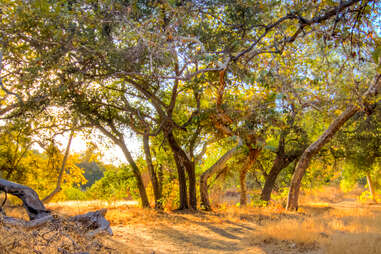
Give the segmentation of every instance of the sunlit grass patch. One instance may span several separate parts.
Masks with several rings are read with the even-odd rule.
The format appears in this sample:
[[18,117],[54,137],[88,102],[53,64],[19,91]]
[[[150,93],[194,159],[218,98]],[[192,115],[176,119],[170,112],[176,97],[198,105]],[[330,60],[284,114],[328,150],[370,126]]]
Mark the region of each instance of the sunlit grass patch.
[[273,239],[281,241],[288,241],[300,244],[312,244],[316,243],[321,240],[322,236],[324,236],[322,233],[326,231],[325,226],[321,223],[318,222],[313,219],[308,218],[306,219],[283,219],[279,221],[275,222],[270,221],[260,228],[258,234],[256,234],[257,239],[259,237],[263,240],[269,239]]
[[323,244],[325,253],[330,254],[381,254],[381,235],[378,233],[361,233],[336,233],[331,236],[330,239],[324,241]]

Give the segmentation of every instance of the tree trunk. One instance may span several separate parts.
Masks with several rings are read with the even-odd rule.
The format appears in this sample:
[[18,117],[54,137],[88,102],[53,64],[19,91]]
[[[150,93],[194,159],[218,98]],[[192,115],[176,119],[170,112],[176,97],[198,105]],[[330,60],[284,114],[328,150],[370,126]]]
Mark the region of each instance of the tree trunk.
[[240,171],[240,203],[240,207],[243,207],[247,205],[247,192],[246,179],[247,171],[244,167],[244,169]]
[[282,155],[277,155],[275,159],[271,169],[265,181],[264,187],[263,187],[261,195],[261,200],[266,201],[270,201],[272,191],[276,180],[279,174],[289,163],[285,162],[285,159],[280,156]]
[[200,180],[200,190],[201,202],[201,206],[203,206],[205,210],[210,211],[211,207],[208,192],[208,180],[212,175],[217,174],[224,169],[224,167],[227,161],[234,156],[239,152],[239,148],[240,144],[224,154],[220,159],[201,175]]
[[110,131],[106,130],[102,125],[96,124],[95,126],[105,135],[111,139],[114,143],[120,147],[125,157],[132,169],[137,182],[137,185],[139,192],[143,208],[149,208],[150,206],[148,198],[144,184],[141,176],[140,171],[126,145],[125,146],[124,138],[122,134],[116,131],[118,136],[113,135]]
[[186,168],[185,164],[187,160],[190,162],[186,155],[181,148],[180,148],[175,139],[172,132],[168,132],[167,134],[166,132],[166,137],[173,153],[177,169],[179,182],[179,189],[180,203],[178,209],[179,210],[189,209],[187,194],[187,186],[185,172]]
[[60,170],[59,175],[57,179],[57,184],[55,189],[47,196],[43,199],[42,198],[42,202],[46,203],[50,202],[55,195],[61,191],[61,185],[63,178],[63,176],[66,165],[67,160],[69,155],[71,143],[74,135],[74,131],[72,130],[70,134],[69,139],[67,145],[62,163]]
[[195,167],[194,163],[189,160],[190,166],[187,166],[186,170],[188,175],[189,185],[189,202],[190,208],[194,209],[192,210],[197,210],[197,200],[196,185],[197,183],[196,178]]
[[34,220],[42,218],[46,216],[50,215],[50,212],[45,208],[43,204],[40,200],[36,192],[32,189],[26,186],[9,181],[0,178],[0,191],[11,194],[18,197],[23,201],[23,205],[26,210],[30,220]]
[[375,202],[377,202],[376,197],[376,193],[374,187],[373,181],[372,181],[370,173],[366,173],[368,174],[366,176],[369,189],[370,192],[372,197],[373,202],[377,203]]
[[313,143],[304,151],[299,160],[296,166],[295,171],[292,178],[288,197],[287,206],[287,210],[298,210],[298,201],[299,193],[301,182],[306,170],[308,167],[312,157],[319,151],[346,122],[349,119],[359,110],[357,106],[349,106],[340,116],[335,119],[324,133]]
[[163,166],[161,163],[159,166],[158,164],[158,172],[157,177],[158,175],[158,180],[159,194],[160,192],[162,196],[163,190],[163,181],[164,177]]
[[243,168],[240,173],[240,185],[241,189],[240,194],[240,206],[243,207],[247,205],[247,195],[246,178],[247,172],[248,172],[250,168],[252,168],[258,155],[260,150],[258,149],[251,149],[245,163]]
[[118,144],[121,148],[129,164],[132,168],[134,175],[137,181],[137,186],[139,190],[141,200],[143,208],[149,208],[150,206],[148,198],[144,184],[142,178],[140,171],[133,158],[131,154],[127,148],[124,142],[119,142]]
[[[311,159],[332,137],[345,123],[349,119],[360,109],[354,105],[350,105],[339,117],[335,119],[324,133],[313,143],[306,149],[300,158],[296,166],[295,171],[292,178],[288,197],[287,206],[287,210],[298,210],[298,201],[299,193],[301,182],[306,170],[309,165]],[[370,85],[366,92],[362,96],[364,101],[364,105],[367,106],[368,104],[368,97],[377,95],[381,87],[381,74],[379,74],[374,78],[374,83]]]
[[162,209],[162,197],[161,188],[160,188],[156,173],[153,165],[152,160],[149,143],[149,138],[148,134],[144,134],[143,138],[143,142],[145,155],[147,165],[150,176],[154,194],[155,202],[155,208],[158,209]]

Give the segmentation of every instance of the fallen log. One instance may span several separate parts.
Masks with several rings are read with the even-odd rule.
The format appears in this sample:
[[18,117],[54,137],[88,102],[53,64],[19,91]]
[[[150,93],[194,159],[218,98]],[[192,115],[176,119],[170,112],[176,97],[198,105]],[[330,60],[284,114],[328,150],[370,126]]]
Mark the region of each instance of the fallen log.
[[78,215],[71,218],[74,221],[80,222],[84,226],[87,228],[93,230],[87,234],[92,235],[92,236],[102,232],[106,232],[110,235],[113,235],[113,233],[110,226],[110,222],[105,219],[105,215],[107,211],[107,209],[102,209],[94,212],[89,212],[85,214],[82,215]]
[[39,198],[37,194],[34,190],[29,187],[9,181],[0,178],[0,191],[16,196],[23,201],[23,205],[26,210],[29,217],[31,221],[42,218],[46,216],[50,215],[50,211],[47,210]]
[[[30,221],[27,221],[6,216],[4,210],[0,208],[0,223],[9,226],[14,226],[23,227],[29,229],[42,226],[54,219],[50,211],[46,209],[36,192],[29,187],[9,181],[0,178],[0,191],[16,196],[21,199],[29,217]],[[106,209],[102,209],[97,211],[75,216],[69,218],[71,221],[80,223],[87,231],[86,235],[93,236],[105,232],[110,235],[113,234],[109,222],[105,219]]]
[[51,215],[50,215],[45,216],[45,217],[29,221],[27,221],[20,219],[15,218],[6,216],[0,216],[0,223],[1,223],[7,226],[15,226],[27,228],[27,229],[31,229],[39,227],[44,225],[49,222],[53,220],[53,216]]

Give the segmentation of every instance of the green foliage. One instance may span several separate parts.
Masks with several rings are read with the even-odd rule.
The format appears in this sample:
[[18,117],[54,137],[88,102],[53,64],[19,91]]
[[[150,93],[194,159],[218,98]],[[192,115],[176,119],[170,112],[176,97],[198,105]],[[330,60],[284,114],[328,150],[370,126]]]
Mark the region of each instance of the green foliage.
[[342,154],[342,159],[345,162],[342,175],[344,183],[341,184],[344,188],[352,186],[357,182],[357,180],[363,177],[368,173],[374,175],[375,186],[378,186],[377,182],[381,180],[378,173],[380,169],[381,147],[381,109],[380,105],[374,105],[372,111],[367,114],[362,112],[357,115],[353,121],[350,121],[342,133],[338,136],[337,141]]
[[[359,94],[368,87],[369,80],[380,68],[380,44],[371,20],[379,12],[380,6],[369,1],[359,1],[337,11],[326,11],[340,6],[341,1],[243,1],[236,0],[178,1],[86,1],[49,0],[1,1],[0,39],[3,58],[1,73],[0,116],[13,121],[15,125],[27,125],[22,136],[9,125],[0,138],[0,171],[3,177],[31,186],[44,196],[54,185],[63,156],[54,143],[47,146],[45,152],[35,152],[31,146],[34,137],[41,135],[53,136],[67,128],[97,128],[115,144],[124,147],[129,132],[140,136],[149,131],[154,167],[162,185],[164,202],[178,202],[172,193],[178,190],[173,153],[168,143],[168,134],[173,132],[179,148],[195,167],[198,177],[238,141],[233,137],[240,137],[244,144],[240,155],[229,162],[219,184],[231,187],[237,184],[236,176],[249,150],[260,148],[263,171],[258,181],[263,183],[265,173],[271,169],[276,155],[282,152],[293,161],[280,175],[276,185],[282,189],[290,182],[295,162],[308,143],[315,139],[349,102],[364,107]],[[68,198],[85,198],[74,185],[81,184],[92,198],[112,199],[137,197],[136,181],[129,166],[114,167],[88,162],[80,163],[79,155],[72,155],[65,172],[63,191]],[[368,118],[361,116],[351,123],[341,141],[330,146],[344,154],[348,176],[357,177],[357,173],[375,170],[379,147],[380,122],[373,114]],[[310,187],[332,180],[337,169],[332,164],[341,159],[330,155],[327,147],[313,163],[304,184]],[[145,173],[146,165],[138,160],[136,171]],[[32,129],[41,129],[46,131],[32,133]],[[127,155],[130,164],[134,167],[135,162]],[[81,167],[85,168],[86,185]],[[369,107],[378,101],[367,101]],[[202,157],[204,144],[208,151]]]
[[78,164],[78,167],[82,168],[84,170],[84,174],[83,174],[87,181],[86,184],[81,185],[81,189],[85,190],[86,189],[92,186],[95,182],[103,177],[104,177],[104,170],[105,170],[99,162],[92,161],[92,162],[85,161]]
[[131,172],[130,166],[122,165],[118,168],[109,165],[105,168],[104,175],[101,179],[97,181],[86,191],[88,195],[95,199],[116,200],[120,199],[129,198],[138,199],[138,194],[136,186],[136,181]]
[[81,190],[81,189],[77,187],[72,186],[67,188],[66,187],[63,191],[65,201],[66,200],[88,200],[89,198],[90,197],[86,194],[87,193]]
[[[8,125],[0,134],[0,171],[2,176],[7,179],[19,183],[24,184],[32,188],[43,198],[49,194],[56,186],[58,176],[62,165],[63,155],[53,140],[49,143],[42,152],[32,148],[35,143],[30,134],[24,129],[17,128],[16,126]],[[64,191],[71,188],[76,185],[85,183],[86,181],[82,174],[83,172],[81,168],[77,166],[79,159],[79,154],[71,154],[66,163],[61,187]],[[63,195],[59,195],[54,199],[63,199]]]

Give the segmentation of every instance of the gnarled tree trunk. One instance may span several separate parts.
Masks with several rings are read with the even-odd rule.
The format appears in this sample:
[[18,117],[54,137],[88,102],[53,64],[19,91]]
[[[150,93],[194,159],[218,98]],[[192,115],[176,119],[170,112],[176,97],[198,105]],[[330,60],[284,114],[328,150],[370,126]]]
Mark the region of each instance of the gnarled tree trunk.
[[223,170],[226,163],[229,159],[236,155],[239,151],[239,146],[241,145],[238,145],[224,154],[220,159],[201,175],[200,180],[200,190],[201,202],[201,206],[203,206],[205,210],[210,211],[211,207],[209,199],[208,188],[208,180],[212,175],[220,173]]
[[[53,216],[50,215],[50,211],[46,209],[35,191],[29,187],[9,181],[0,178],[0,191],[14,195],[21,199],[31,221],[26,221],[6,216],[3,212],[0,216],[0,222],[10,226],[20,226],[29,229],[41,226],[53,220]],[[113,234],[109,222],[105,219],[106,209],[102,209],[97,211],[88,213],[83,215],[78,215],[70,218],[71,220],[79,222],[84,225],[86,229],[91,229],[88,233],[89,236],[93,236],[99,233],[106,232],[111,235]]]
[[[288,197],[287,206],[287,210],[298,210],[298,201],[299,193],[301,182],[306,170],[307,169],[312,158],[332,137],[354,114],[360,110],[359,106],[351,105],[334,120],[325,132],[313,143],[304,151],[297,164],[292,178]],[[367,105],[367,97],[372,96],[376,96],[379,92],[381,85],[380,78],[381,80],[381,75],[377,75],[375,78],[375,82],[369,86],[368,90],[362,96],[365,100],[364,104]]]
[[274,161],[271,169],[265,181],[265,183],[261,193],[261,200],[265,201],[269,201],[270,200],[272,191],[276,180],[279,174],[282,170],[284,168],[288,165],[283,161],[285,160],[278,155]]
[[0,191],[14,195],[21,199],[23,203],[23,205],[26,210],[30,220],[34,220],[42,218],[46,216],[50,215],[50,212],[45,208],[43,204],[40,200],[36,192],[32,189],[26,186],[2,179],[0,179]]
[[266,201],[270,201],[271,197],[271,194],[275,184],[277,178],[281,171],[293,162],[293,161],[299,157],[302,152],[293,154],[291,155],[277,154],[276,158],[273,163],[272,167],[269,173],[266,178],[264,186],[262,190],[261,196],[261,200]]
[[334,120],[328,128],[321,136],[304,151],[296,166],[295,171],[292,178],[288,197],[287,206],[287,210],[298,210],[298,201],[299,193],[301,182],[306,170],[307,169],[312,158],[332,137],[345,123],[349,119],[358,111],[358,106],[349,106],[339,117]]
[[248,172],[250,168],[252,168],[254,163],[255,163],[257,157],[258,157],[260,150],[261,149],[250,149],[249,154],[245,162],[244,166],[240,172],[240,206],[243,207],[247,205],[247,193],[246,178],[247,172]]
[[[177,168],[179,180],[179,184],[180,204],[178,209],[181,210],[191,208],[197,210],[196,186],[196,182],[195,169],[193,164],[181,147],[178,144],[171,130],[166,133],[166,137],[173,153],[175,161]],[[185,172],[187,172],[189,181],[189,203],[188,205],[187,190],[187,186]]]

